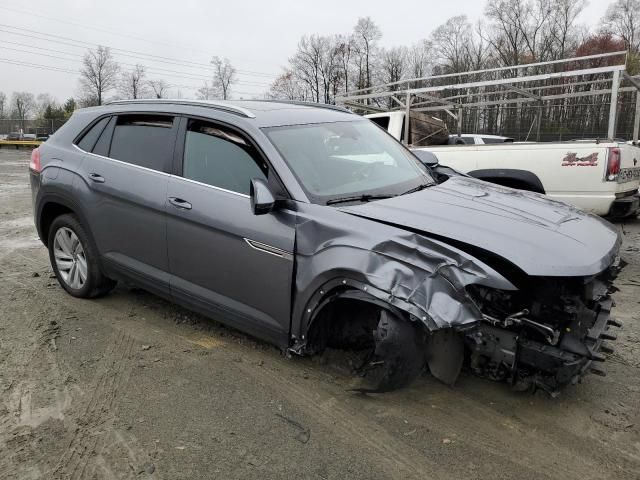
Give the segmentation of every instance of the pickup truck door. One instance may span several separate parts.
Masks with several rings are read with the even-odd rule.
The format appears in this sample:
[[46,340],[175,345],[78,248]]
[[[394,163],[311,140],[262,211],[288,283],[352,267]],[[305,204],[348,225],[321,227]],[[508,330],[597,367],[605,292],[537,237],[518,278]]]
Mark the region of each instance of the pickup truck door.
[[262,215],[253,215],[250,204],[249,189],[251,178],[267,179],[269,167],[247,138],[238,132],[216,123],[185,118],[180,132],[176,157],[177,171],[169,180],[167,196],[167,234],[171,291],[176,300],[208,314],[217,313],[219,321],[282,346],[287,346],[290,323],[291,293],[294,263],[295,213],[287,210],[281,210]]

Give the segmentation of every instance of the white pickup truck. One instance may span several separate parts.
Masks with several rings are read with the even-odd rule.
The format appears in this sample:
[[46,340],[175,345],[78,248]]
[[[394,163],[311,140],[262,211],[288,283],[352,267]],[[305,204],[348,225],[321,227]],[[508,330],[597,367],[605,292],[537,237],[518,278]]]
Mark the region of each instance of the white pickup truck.
[[[635,215],[640,211],[640,197],[637,192],[640,182],[640,149],[626,142],[606,141],[579,141],[536,143],[506,143],[455,145],[442,145],[423,147],[408,146],[415,150],[423,150],[433,153],[441,164],[480,179],[510,187],[542,193],[554,199],[568,203],[595,214],[616,217]],[[385,112],[365,116],[386,130],[397,139],[402,141],[404,137],[404,112]]]

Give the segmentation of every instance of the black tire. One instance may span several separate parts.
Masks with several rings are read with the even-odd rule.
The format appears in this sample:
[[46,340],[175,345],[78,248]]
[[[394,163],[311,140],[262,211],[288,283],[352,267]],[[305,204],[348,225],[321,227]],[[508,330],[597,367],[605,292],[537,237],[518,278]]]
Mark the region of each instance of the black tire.
[[[59,284],[72,296],[80,298],[94,298],[98,296],[106,294],[114,288],[116,284],[114,280],[107,278],[103,273],[100,265],[98,251],[93,241],[77,217],[72,214],[64,214],[54,219],[50,227],[49,232],[47,246],[48,244],[50,262]],[[63,228],[71,230],[75,235],[81,244],[87,268],[86,278],[83,284],[78,288],[74,288],[64,279],[59,270],[54,251],[54,246],[56,235]]]
[[382,310],[377,328],[373,333],[375,344],[373,359],[364,377],[365,386],[353,389],[364,393],[382,393],[392,391],[410,384],[421,372],[426,364],[423,332],[420,326],[410,321],[397,317],[389,312]]

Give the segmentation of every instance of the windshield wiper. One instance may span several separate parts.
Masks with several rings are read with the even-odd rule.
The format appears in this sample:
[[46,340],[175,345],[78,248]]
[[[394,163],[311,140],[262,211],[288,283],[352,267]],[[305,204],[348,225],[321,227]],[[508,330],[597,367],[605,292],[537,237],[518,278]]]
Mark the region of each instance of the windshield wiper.
[[424,189],[431,186],[435,185],[435,183],[430,183],[426,184],[421,184],[416,187],[415,187],[400,194],[398,195],[404,195],[416,192]]
[[330,205],[334,204],[352,202],[368,202],[372,200],[388,199],[393,197],[396,195],[384,194],[364,194],[362,195],[350,196],[331,199],[326,202],[326,205]]

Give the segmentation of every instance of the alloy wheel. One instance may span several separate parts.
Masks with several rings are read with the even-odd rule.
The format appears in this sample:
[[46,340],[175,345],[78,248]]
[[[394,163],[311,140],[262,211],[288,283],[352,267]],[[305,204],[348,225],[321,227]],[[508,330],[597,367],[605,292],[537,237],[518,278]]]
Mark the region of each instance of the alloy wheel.
[[84,248],[76,234],[70,228],[62,227],[55,234],[53,249],[54,249],[54,256],[58,272],[62,280],[72,289],[81,289],[87,280],[87,261]]

